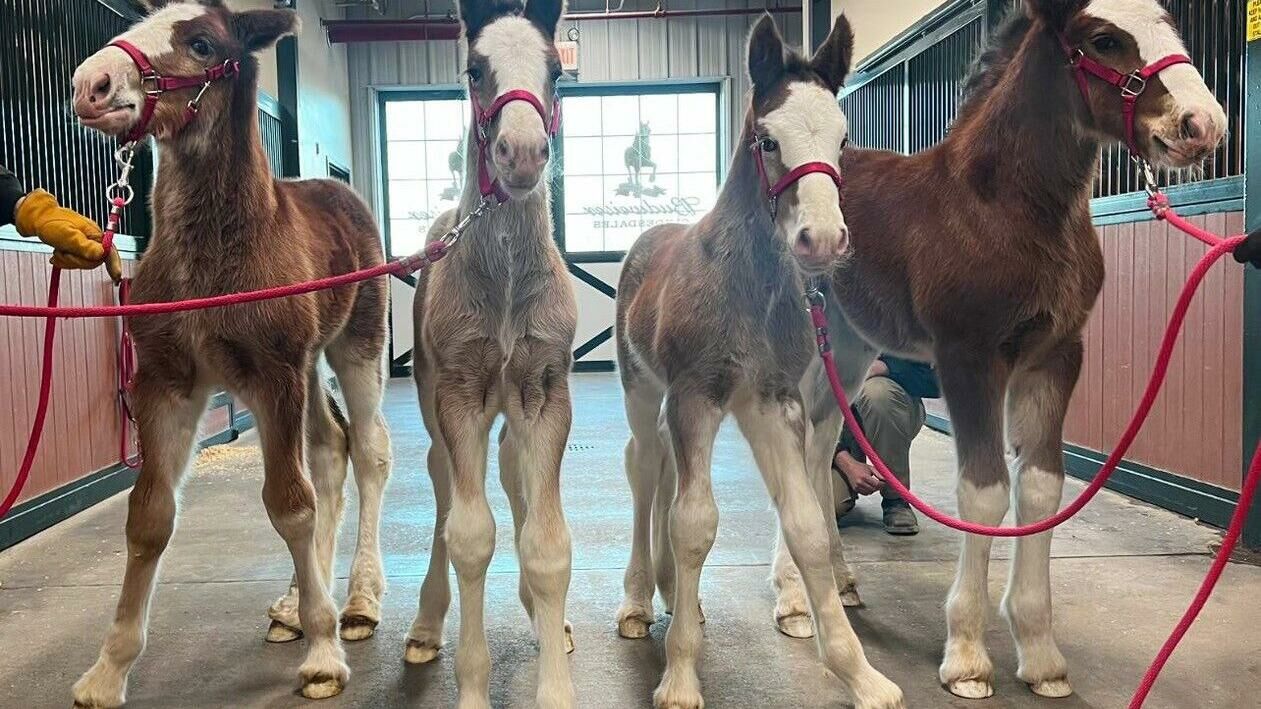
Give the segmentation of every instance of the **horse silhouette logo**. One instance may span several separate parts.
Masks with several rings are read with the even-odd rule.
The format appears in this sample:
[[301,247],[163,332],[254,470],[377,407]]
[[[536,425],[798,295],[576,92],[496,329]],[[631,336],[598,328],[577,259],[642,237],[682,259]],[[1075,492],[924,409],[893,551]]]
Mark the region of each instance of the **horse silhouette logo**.
[[655,185],[645,188],[642,179],[642,171],[646,168],[650,169],[649,182],[656,182],[657,165],[651,158],[650,136],[651,132],[649,123],[641,122],[639,129],[630,146],[624,152],[624,164],[627,170],[628,180],[617,188],[616,194],[620,196],[651,197],[664,195],[665,190],[659,186]]
[[460,196],[464,180],[465,164],[465,141],[461,140],[454,151],[448,155],[448,168],[452,182],[440,195],[441,201],[456,201]]

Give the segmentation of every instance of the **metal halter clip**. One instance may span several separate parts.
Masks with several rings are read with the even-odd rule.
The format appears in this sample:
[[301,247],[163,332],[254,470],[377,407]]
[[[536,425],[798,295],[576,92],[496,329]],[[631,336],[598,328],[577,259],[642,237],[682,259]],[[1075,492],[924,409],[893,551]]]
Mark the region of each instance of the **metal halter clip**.
[[1154,168],[1149,161],[1144,158],[1137,156],[1132,156],[1133,161],[1139,166],[1144,189],[1149,197],[1154,197],[1160,193],[1158,181]]
[[822,310],[826,310],[826,298],[819,278],[814,278],[809,282],[809,286],[804,295],[808,305],[808,311],[817,307]]
[[128,144],[119,148],[115,153],[115,161],[119,166],[120,170],[118,179],[106,188],[106,198],[112,202],[117,198],[121,198],[124,205],[129,205],[134,199],[135,195],[134,190],[129,183],[129,178],[134,166],[135,149],[134,144]]

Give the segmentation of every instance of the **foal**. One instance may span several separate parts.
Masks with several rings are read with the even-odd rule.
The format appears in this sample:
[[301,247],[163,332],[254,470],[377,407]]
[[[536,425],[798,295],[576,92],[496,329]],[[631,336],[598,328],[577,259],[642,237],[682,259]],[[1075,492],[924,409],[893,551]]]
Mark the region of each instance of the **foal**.
[[458,6],[468,46],[468,73],[474,116],[470,129],[466,184],[459,208],[439,217],[430,238],[442,236],[461,218],[486,207],[485,201],[504,202],[473,221],[450,256],[420,275],[414,305],[417,348],[415,372],[423,419],[433,442],[427,459],[437,499],[437,516],[429,569],[420,592],[419,610],[407,640],[405,660],[417,664],[434,660],[443,641],[443,625],[450,601],[448,555],[459,582],[461,622],[455,666],[460,708],[488,707],[490,662],[483,624],[484,585],[495,542],[495,523],[485,495],[488,438],[493,422],[501,412],[507,420],[500,433],[500,477],[511,503],[520,568],[520,598],[532,621],[540,649],[537,701],[540,707],[570,707],[574,701],[566,652],[572,647],[564,612],[571,567],[570,535],[560,503],[560,467],[572,417],[568,381],[577,309],[565,265],[552,237],[549,194],[544,174],[549,157],[549,134],[558,115],[554,89],[561,70],[553,39],[563,7],[561,0],[531,0],[523,7],[510,0],[462,0]]
[[[330,594],[334,545],[349,449],[360,490],[360,531],[343,624],[348,637],[367,637],[378,619],[384,583],[377,540],[380,505],[391,461],[390,441],[380,413],[387,285],[379,280],[319,293],[216,310],[138,317],[131,324],[139,359],[134,405],[145,460],[129,501],[126,572],[116,615],[97,662],[73,687],[76,706],[117,707],[123,703],[128,672],[142,650],[158,564],[175,526],[178,493],[209,393],[223,386],[243,399],[258,419],[265,471],[263,498],[269,517],[292,553],[301,603],[289,625],[302,627],[311,644],[300,672],[305,697],[318,698],[339,694],[350,674],[337,635],[337,618]],[[279,181],[272,179],[257,128],[257,52],[297,29],[297,16],[291,11],[268,10],[234,13],[217,1],[151,3],[154,14],[84,62],[74,74],[75,110],[84,125],[131,142],[151,133],[157,140],[162,163],[153,195],[154,237],[137,271],[132,299],[137,303],[187,299],[262,288],[344,273],[382,263],[382,250],[372,216],[354,192],[332,180]],[[349,425],[330,407],[315,366],[322,351],[336,373],[348,403]],[[310,452],[312,484],[303,474],[303,431]],[[160,77],[140,76],[146,64]],[[201,112],[185,111],[192,100]]]
[[[654,555],[659,589],[674,615],[666,637],[667,666],[654,698],[657,708],[696,709],[704,705],[695,666],[701,641],[698,590],[701,568],[714,540],[718,518],[710,481],[711,454],[719,423],[731,411],[749,443],[777,509],[787,546],[800,565],[819,628],[819,650],[827,667],[842,680],[860,709],[902,708],[902,692],[869,664],[842,608],[829,559],[829,531],[809,478],[803,453],[811,432],[799,384],[815,352],[801,298],[807,276],[826,274],[848,246],[848,234],[840,208],[836,158],[846,138],[847,124],[834,96],[849,69],[854,37],[843,15],[813,60],[786,50],[771,18],[765,15],[752,30],[748,47],[748,69],[754,90],[739,143],[715,208],[694,226],[666,225],[646,231],[628,253],[618,290],[617,343],[631,437],[626,450],[626,465],[634,500],[634,546],[625,577],[626,596],[617,617],[623,637],[644,637],[653,621]],[[659,511],[668,505],[677,474],[677,495],[669,512],[669,526],[651,550],[651,512],[656,496]]]
[[[1063,487],[1062,426],[1083,359],[1081,334],[1104,278],[1104,264],[1090,212],[1091,187],[1102,143],[1124,140],[1136,155],[1174,168],[1193,165],[1208,157],[1222,139],[1227,118],[1193,67],[1183,62],[1152,74],[1135,100],[1134,120],[1126,120],[1121,89],[1075,68],[1102,65],[1124,75],[1187,52],[1169,16],[1156,0],[1027,0],[1008,17],[969,79],[965,101],[949,136],[936,147],[912,157],[861,149],[847,152],[842,163],[850,180],[846,196],[855,254],[834,273],[832,322],[853,324],[862,337],[836,338],[841,350],[867,351],[869,341],[884,350],[935,363],[950,411],[959,464],[958,503],[962,518],[988,525],[1000,524],[1013,501],[1020,525],[1040,521],[1058,510]],[[1071,694],[1066,663],[1053,638],[1049,565],[1051,532],[1017,540],[1003,607],[1020,656],[1018,674],[1039,696],[1060,697]],[[939,678],[953,694],[974,699],[992,695],[993,666],[983,642],[989,607],[987,580],[991,538],[967,536],[946,608],[949,632]],[[1016,484],[1011,486],[1004,454],[1004,406],[1007,440],[1015,456]],[[826,379],[815,381],[820,398],[828,398]],[[826,461],[814,473],[830,475]]]

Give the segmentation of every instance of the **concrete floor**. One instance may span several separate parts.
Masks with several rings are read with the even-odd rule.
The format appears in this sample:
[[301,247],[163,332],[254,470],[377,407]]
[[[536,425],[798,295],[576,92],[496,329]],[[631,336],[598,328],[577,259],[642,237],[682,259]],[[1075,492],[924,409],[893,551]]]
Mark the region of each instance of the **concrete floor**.
[[[910,707],[1104,709],[1123,707],[1152,656],[1182,611],[1210,562],[1206,552],[1219,534],[1179,517],[1106,492],[1078,518],[1059,530],[1054,545],[1056,627],[1077,694],[1066,700],[1037,699],[1016,678],[1013,645],[996,613],[987,638],[997,666],[997,696],[979,703],[953,698],[939,687],[935,672],[945,634],[941,604],[951,579],[960,536],[927,522],[918,538],[889,538],[878,526],[879,503],[866,499],[848,521],[845,536],[867,606],[850,614],[872,662],[905,690]],[[185,490],[182,522],[162,570],[147,650],[132,672],[129,707],[278,707],[311,706],[295,694],[302,644],[264,644],[267,605],[282,591],[291,573],[287,553],[266,519],[259,497],[262,472],[253,435],[233,445],[203,452]],[[576,375],[574,379],[576,416],[564,473],[565,504],[574,537],[574,572],[568,608],[578,646],[572,660],[580,707],[646,707],[663,666],[664,614],[647,640],[619,640],[614,623],[630,536],[629,494],[622,473],[622,447],[626,434],[619,389],[612,375]],[[840,686],[815,660],[813,642],[786,638],[774,630],[768,561],[773,540],[773,516],[746,446],[728,425],[717,445],[714,478],[722,522],[701,586],[708,619],[701,675],[709,707],[848,707]],[[114,608],[123,564],[125,496],[120,495],[0,555],[0,707],[68,707],[70,685],[93,661]],[[345,693],[319,707],[447,707],[455,700],[451,651],[459,628],[453,607],[443,657],[427,667],[404,667],[400,657],[429,550],[433,504],[422,456],[427,444],[409,382],[393,382],[387,400],[397,456],[384,519],[383,543],[390,586],[383,623],[373,639],[347,647],[353,677]],[[1237,709],[1261,706],[1261,569],[1236,564],[1171,663],[1147,707],[1151,709]],[[535,647],[518,601],[508,505],[496,482],[490,486],[500,537],[487,588],[493,701],[495,707],[527,707],[533,696]],[[915,486],[929,499],[953,511],[953,466],[950,440],[929,431],[915,443]],[[339,574],[348,570],[354,522],[353,488],[340,548]],[[991,596],[1000,598],[1009,547],[997,542]]]

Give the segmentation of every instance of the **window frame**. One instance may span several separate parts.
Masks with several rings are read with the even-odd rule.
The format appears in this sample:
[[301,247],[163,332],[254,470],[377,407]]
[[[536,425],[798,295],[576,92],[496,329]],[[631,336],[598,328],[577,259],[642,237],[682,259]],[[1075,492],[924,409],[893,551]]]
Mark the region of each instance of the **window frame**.
[[[566,97],[600,96],[630,96],[709,93],[715,95],[715,167],[716,187],[720,188],[725,176],[725,148],[727,131],[725,91],[728,80],[722,77],[620,81],[582,83],[562,80],[557,87],[562,103]],[[380,88],[376,89],[378,170],[376,176],[379,194],[379,218],[385,254],[393,254],[392,245],[387,110],[387,104],[393,102],[447,100],[468,100],[467,90],[463,84],[444,84],[409,88]],[[614,263],[624,259],[626,251],[568,251],[565,245],[564,203],[564,120],[553,141],[552,164],[549,175],[554,240],[566,260],[572,263]]]
[[[567,97],[668,95],[712,93],[715,98],[715,167],[716,187],[720,188],[724,179],[725,161],[725,113],[724,90],[726,83],[722,77],[704,78],[619,81],[579,83],[561,83],[558,88],[562,101]],[[554,141],[553,150],[554,167],[551,173],[551,195],[554,238],[565,259],[571,263],[615,263],[624,260],[627,251],[569,251],[566,246],[564,216],[564,120]]]

